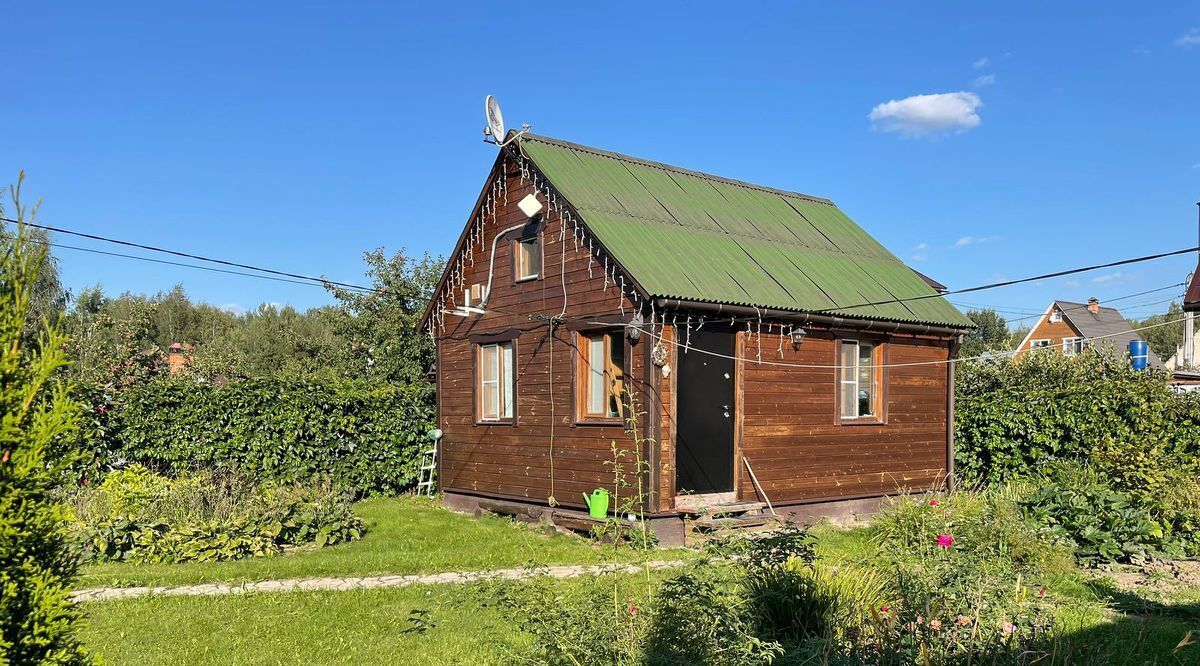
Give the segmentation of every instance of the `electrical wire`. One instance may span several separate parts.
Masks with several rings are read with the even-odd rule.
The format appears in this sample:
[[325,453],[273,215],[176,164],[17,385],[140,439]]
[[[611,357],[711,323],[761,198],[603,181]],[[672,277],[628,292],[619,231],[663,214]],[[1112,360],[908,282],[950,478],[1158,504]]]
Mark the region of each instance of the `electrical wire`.
[[146,262],[187,268],[212,272],[273,281],[311,286],[325,289],[324,285],[308,281],[258,274],[173,261],[113,252],[35,239],[28,239],[34,242],[45,246],[82,252],[141,261]]
[[1200,246],[1194,246],[1189,248],[1120,260],[1107,263],[1088,266],[1010,280],[995,282],[977,286],[923,295],[862,303],[848,306],[841,306],[814,311],[820,313],[836,312],[895,303],[903,303],[974,292],[1014,285],[1097,270],[1122,266],[1165,258],[1200,251]]
[[15,220],[10,218],[0,217],[0,221],[74,236],[94,240],[192,259],[200,261],[261,272],[294,279],[314,282],[363,291],[376,291],[375,289],[356,284],[331,280],[324,278],[289,272],[236,262],[129,241],[26,221]]
[[[666,339],[662,336],[649,331],[643,330],[642,332],[660,341],[686,351],[693,351],[724,359],[777,367],[789,367],[811,369],[839,370],[843,366],[835,365],[800,364],[761,360],[733,355],[727,355],[702,349],[678,342]],[[978,356],[943,360],[886,364],[877,364],[860,367],[879,368],[895,368],[940,365],[957,362],[984,360],[994,360],[998,357],[1017,355],[1021,350],[1006,350],[983,354]],[[1185,320],[1182,318],[1131,329],[1111,334],[1086,338],[1087,341],[1102,340],[1182,322]],[[1053,347],[1024,350],[1027,352],[1049,350],[1054,351]],[[595,321],[580,321],[584,323],[602,325],[607,322]]]

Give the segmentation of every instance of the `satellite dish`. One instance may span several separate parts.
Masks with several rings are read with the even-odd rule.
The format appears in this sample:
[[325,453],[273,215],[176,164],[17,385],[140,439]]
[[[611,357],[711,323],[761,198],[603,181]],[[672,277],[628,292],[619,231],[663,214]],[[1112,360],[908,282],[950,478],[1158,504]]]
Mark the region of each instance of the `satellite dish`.
[[503,142],[505,134],[505,128],[503,118],[499,104],[492,95],[487,95],[485,102],[485,111],[487,119],[488,131],[497,142]]

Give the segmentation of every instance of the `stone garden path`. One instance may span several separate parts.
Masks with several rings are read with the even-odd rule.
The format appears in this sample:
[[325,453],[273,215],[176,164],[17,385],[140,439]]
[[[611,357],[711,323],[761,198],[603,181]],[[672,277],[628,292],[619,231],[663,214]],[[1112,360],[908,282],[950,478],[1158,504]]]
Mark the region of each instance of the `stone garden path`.
[[[591,575],[626,574],[642,571],[642,564],[601,564],[597,565],[574,565],[533,568],[519,568],[482,571],[403,575],[384,575],[368,577],[335,577],[271,580],[238,584],[216,583],[155,587],[143,586],[82,589],[72,593],[71,598],[75,602],[116,600],[153,596],[211,596],[237,594],[306,591],[338,591],[406,587],[416,585],[439,584],[463,584],[487,580],[519,580],[539,576],[561,579]],[[647,565],[656,570],[683,566],[683,561],[654,561]]]

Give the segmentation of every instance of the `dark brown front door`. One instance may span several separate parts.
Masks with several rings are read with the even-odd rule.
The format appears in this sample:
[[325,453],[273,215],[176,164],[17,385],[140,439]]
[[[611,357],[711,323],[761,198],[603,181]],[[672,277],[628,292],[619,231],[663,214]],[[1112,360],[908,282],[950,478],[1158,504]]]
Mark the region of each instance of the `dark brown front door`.
[[676,383],[678,395],[676,442],[676,491],[697,494],[729,492],[733,490],[734,452],[734,403],[735,395],[734,370],[735,333],[732,329],[706,326],[702,329],[691,331],[689,352],[680,346],[677,355],[677,374]]

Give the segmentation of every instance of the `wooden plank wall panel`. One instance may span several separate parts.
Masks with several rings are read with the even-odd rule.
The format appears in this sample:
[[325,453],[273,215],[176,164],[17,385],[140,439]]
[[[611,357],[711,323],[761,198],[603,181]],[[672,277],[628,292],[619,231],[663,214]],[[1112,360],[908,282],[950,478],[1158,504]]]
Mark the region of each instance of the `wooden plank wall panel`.
[[[561,241],[562,222],[557,213],[545,212],[542,280],[513,283],[512,241],[520,234],[513,232],[497,245],[492,295],[487,314],[467,319],[446,315],[444,331],[438,329],[441,350],[439,416],[444,435],[441,484],[444,490],[546,502],[551,493],[551,447],[553,451],[553,494],[558,503],[583,509],[582,494],[599,486],[614,491],[612,444],[628,452],[624,465],[630,473],[634,467],[633,445],[622,426],[573,426],[573,380],[574,332],[561,326],[554,334],[552,365],[549,325],[529,318],[533,314],[553,316],[562,312],[564,275],[567,294],[566,314],[569,318],[619,314],[620,293],[611,283],[605,290],[601,264],[592,264],[590,276],[587,247],[577,249],[569,226]],[[476,425],[474,419],[474,345],[468,336],[500,332],[521,329],[516,345],[516,425]],[[497,232],[527,220],[515,204],[534,189],[529,181],[522,182],[519,171],[510,164],[506,170],[508,203],[500,206],[496,220],[486,220],[483,242],[472,247],[474,263],[467,262],[466,284],[487,284],[491,243]],[[638,391],[646,373],[642,344],[654,344],[644,335],[630,351],[631,377],[627,383]],[[626,319],[633,314],[632,302],[624,301]],[[637,483],[631,472],[625,480]]]
[[[742,332],[748,353],[742,369],[744,382],[742,452],[750,461],[767,495],[775,503],[890,493],[900,490],[938,487],[946,472],[946,417],[947,366],[943,363],[887,368],[884,374],[887,423],[874,425],[844,425],[838,422],[836,407],[837,375],[833,367],[837,362],[837,338],[832,333],[811,330],[798,351],[785,341],[782,360],[778,355],[778,342],[763,338],[763,360],[821,367],[809,368],[771,366],[754,362],[757,347],[752,334]],[[949,340],[895,335],[888,339],[884,362],[889,365],[948,360]],[[738,486],[742,498],[757,496],[748,476]]]

